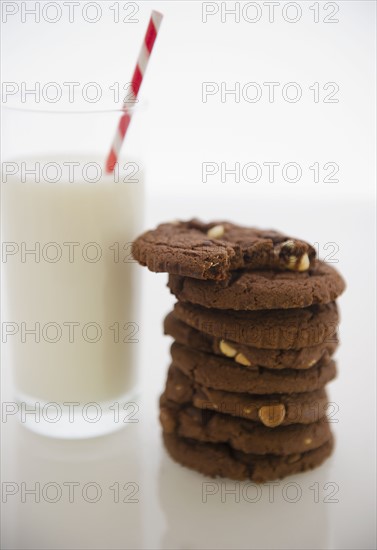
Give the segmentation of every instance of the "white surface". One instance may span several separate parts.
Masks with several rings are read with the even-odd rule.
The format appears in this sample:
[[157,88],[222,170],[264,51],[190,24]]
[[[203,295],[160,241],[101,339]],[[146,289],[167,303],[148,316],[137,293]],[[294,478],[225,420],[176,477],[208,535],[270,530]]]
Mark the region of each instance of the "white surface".
[[[105,22],[90,26],[81,23],[32,26],[14,21],[3,29],[4,81],[97,80],[107,86],[132,71],[144,25],[152,6],[166,14],[141,94],[149,105],[130,129],[129,144],[132,153],[142,154],[147,170],[148,207],[145,228],[167,219],[181,217],[226,218],[263,227],[275,227],[319,244],[321,257],[327,242],[337,243],[339,266],[349,286],[340,303],[342,315],[339,378],[329,386],[332,400],[340,406],[334,426],[337,442],[335,454],[324,466],[312,472],[284,480],[276,485],[274,502],[269,502],[270,485],[263,485],[260,502],[236,501],[231,493],[222,503],[220,491],[233,487],[229,481],[219,482],[219,493],[202,502],[202,487],[208,480],[171,462],[161,446],[157,399],[164,385],[169,359],[169,339],[162,336],[162,320],[174,301],[165,287],[166,276],[140,270],[143,283],[142,314],[139,351],[142,382],[139,422],[107,438],[73,443],[43,439],[28,432],[12,418],[2,425],[2,480],[28,486],[53,482],[63,490],[59,503],[34,502],[31,495],[22,503],[20,491],[3,504],[2,547],[7,549],[34,548],[86,549],[139,548],[375,548],[375,284],[373,189],[374,173],[374,2],[342,2],[339,25],[312,24],[309,2],[301,3],[305,17],[295,25],[280,20],[270,25],[265,18],[255,25],[210,20],[208,24],[201,23],[201,2],[184,3],[158,2],[140,4],[140,24],[121,26]],[[337,82],[340,87],[339,104],[315,104],[308,98],[296,104],[259,102],[255,104],[201,100],[202,81],[231,82],[298,81],[306,89],[314,82]],[[293,185],[279,178],[274,184],[224,183],[217,179],[207,185],[201,182],[202,162],[297,162],[305,171],[301,182]],[[339,164],[339,183],[314,184],[309,165],[331,161]],[[112,486],[127,483],[139,484],[138,503],[115,503]],[[81,496],[82,487],[89,482],[99,483],[103,494],[97,503],[87,503]],[[295,504],[282,499],[286,483],[299,483],[303,497]],[[338,484],[337,502],[323,502],[331,491],[328,482]],[[68,500],[68,481],[80,483],[73,503]],[[320,485],[320,502],[314,502],[313,483]],[[97,135],[104,149],[112,136]],[[3,399],[9,399],[9,380],[5,380]],[[4,147],[4,155],[13,157],[17,151]],[[129,485],[120,494],[124,498],[136,485]]]

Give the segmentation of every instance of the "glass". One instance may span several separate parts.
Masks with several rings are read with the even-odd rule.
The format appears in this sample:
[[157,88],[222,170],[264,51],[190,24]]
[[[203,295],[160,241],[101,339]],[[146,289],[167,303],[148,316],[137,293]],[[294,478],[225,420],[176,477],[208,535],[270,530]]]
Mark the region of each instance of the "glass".
[[6,362],[12,372],[15,402],[6,406],[14,407],[23,423],[32,430],[53,437],[76,438],[93,437],[121,428],[127,422],[135,422],[137,414],[136,353],[139,328],[136,308],[138,295],[131,250],[132,241],[141,230],[143,207],[143,172],[140,162],[127,157],[120,160],[112,174],[106,174],[103,167],[119,118],[120,112],[92,113],[55,113],[5,110],[4,133],[7,149],[2,167],[2,263],[4,278],[3,340]]

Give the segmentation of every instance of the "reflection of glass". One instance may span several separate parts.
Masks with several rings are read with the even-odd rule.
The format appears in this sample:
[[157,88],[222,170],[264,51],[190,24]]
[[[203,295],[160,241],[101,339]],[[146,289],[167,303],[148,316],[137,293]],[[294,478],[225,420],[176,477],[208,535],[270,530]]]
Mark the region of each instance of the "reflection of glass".
[[146,488],[141,477],[140,458],[140,424],[134,424],[121,431],[99,438],[71,441],[45,438],[26,430],[19,424],[14,423],[12,427],[6,425],[6,447],[2,455],[4,467],[2,548],[17,549],[94,549],[141,548],[142,519],[141,509]]
[[[60,437],[84,437],[95,436],[119,428],[122,424],[122,419],[134,411],[123,410],[124,404],[135,399],[135,352],[139,328],[135,308],[136,289],[133,264],[130,252],[132,241],[141,228],[143,183],[140,163],[129,160],[121,161],[112,175],[104,174],[103,163],[120,113],[81,115],[17,112],[15,126],[19,116],[43,127],[43,132],[27,127],[31,150],[35,148],[33,133],[43,154],[28,155],[23,137],[18,151],[14,128],[9,130],[14,160],[4,161],[2,176],[3,226],[3,257],[6,303],[3,317],[8,361],[14,374],[16,399],[24,420],[30,428],[45,434]],[[88,144],[103,140],[97,117],[111,121],[106,126],[107,144],[101,157],[95,156],[99,146],[94,146],[93,154],[85,154]],[[77,141],[78,134],[83,140],[84,134],[88,137],[82,148]]]

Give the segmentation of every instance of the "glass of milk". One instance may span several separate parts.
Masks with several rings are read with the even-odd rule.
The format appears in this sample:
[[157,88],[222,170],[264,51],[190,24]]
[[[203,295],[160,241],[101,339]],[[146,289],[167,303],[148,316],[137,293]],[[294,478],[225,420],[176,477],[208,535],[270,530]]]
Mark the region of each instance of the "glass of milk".
[[[127,157],[120,160],[113,174],[105,174],[104,161],[120,114],[105,116],[99,129],[97,115],[84,116],[21,113],[19,122],[13,114],[11,128],[5,125],[8,147],[18,130],[21,134],[21,147],[14,147],[2,167],[2,233],[3,307],[2,338],[6,367],[12,372],[14,400],[5,404],[7,415],[17,414],[26,427],[48,436],[66,438],[81,438],[98,436],[123,427],[128,423],[138,421],[136,355],[140,333],[137,304],[138,298],[135,264],[131,255],[131,243],[142,227],[143,201],[143,170],[140,162]],[[27,129],[32,133],[25,139],[25,121],[29,116],[34,120]],[[33,129],[36,119],[42,128]],[[94,152],[88,152],[92,143]]]

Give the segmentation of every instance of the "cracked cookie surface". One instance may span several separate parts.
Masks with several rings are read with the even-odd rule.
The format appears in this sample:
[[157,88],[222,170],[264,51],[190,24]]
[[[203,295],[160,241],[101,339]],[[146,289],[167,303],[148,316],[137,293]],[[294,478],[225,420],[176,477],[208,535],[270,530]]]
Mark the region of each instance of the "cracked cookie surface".
[[200,279],[225,280],[232,271],[245,268],[254,269],[272,268],[280,270],[305,271],[313,264],[316,254],[315,249],[309,244],[273,230],[263,230],[235,225],[226,221],[217,221],[206,223],[194,219],[187,221],[180,221],[161,224],[156,229],[148,231],[137,238],[133,244],[132,251],[134,259],[154,272],[162,272]]

